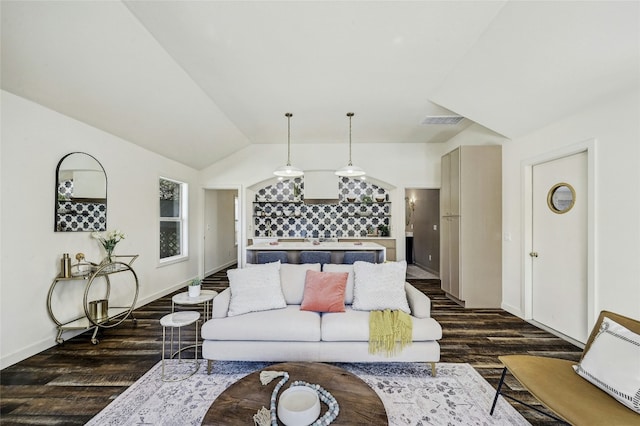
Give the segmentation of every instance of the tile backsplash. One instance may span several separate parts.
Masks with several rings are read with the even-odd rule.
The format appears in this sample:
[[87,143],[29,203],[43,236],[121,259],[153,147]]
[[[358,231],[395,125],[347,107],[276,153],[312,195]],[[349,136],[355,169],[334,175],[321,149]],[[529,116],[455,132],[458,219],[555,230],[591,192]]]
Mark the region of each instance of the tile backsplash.
[[304,177],[284,180],[257,190],[253,207],[254,237],[327,238],[362,237],[380,233],[379,227],[383,226],[389,229],[391,221],[391,205],[387,190],[379,186],[364,180],[341,177],[338,182],[338,204],[304,204]]

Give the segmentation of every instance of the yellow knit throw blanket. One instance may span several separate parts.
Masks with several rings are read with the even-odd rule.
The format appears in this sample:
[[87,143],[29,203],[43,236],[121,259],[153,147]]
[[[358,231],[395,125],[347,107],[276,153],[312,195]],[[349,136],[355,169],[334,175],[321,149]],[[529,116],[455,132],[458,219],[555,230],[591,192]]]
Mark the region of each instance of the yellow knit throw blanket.
[[370,333],[369,340],[369,353],[374,354],[385,351],[387,357],[391,357],[406,346],[412,342],[412,323],[410,315],[402,311],[398,310],[392,311],[388,309],[383,311],[370,311],[369,326]]

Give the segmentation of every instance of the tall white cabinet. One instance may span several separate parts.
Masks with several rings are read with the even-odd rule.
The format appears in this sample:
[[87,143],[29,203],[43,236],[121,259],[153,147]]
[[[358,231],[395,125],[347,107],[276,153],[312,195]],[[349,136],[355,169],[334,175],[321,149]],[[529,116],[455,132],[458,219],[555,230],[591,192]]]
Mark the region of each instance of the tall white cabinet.
[[501,146],[495,145],[486,146],[461,146],[442,157],[441,172],[441,267],[440,271],[442,288],[450,298],[468,308],[500,308],[502,298],[502,238],[502,163]]

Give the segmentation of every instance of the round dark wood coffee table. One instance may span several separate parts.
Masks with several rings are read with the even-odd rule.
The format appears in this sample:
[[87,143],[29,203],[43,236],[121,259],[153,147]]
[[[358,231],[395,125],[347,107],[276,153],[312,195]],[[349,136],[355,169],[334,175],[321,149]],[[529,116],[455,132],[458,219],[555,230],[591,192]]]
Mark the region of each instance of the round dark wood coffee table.
[[[289,380],[281,389],[278,396],[294,381],[301,380],[320,385],[332,394],[340,404],[340,414],[331,425],[388,425],[387,415],[383,403],[374,391],[362,380],[346,370],[330,365],[322,363],[282,363],[269,366],[263,370],[285,371],[289,373]],[[261,369],[239,380],[218,396],[204,417],[202,425],[252,425],[254,416],[261,407],[269,408],[271,394],[281,378],[277,378],[267,385],[262,385],[259,378]],[[321,416],[327,411],[327,406],[321,402]]]

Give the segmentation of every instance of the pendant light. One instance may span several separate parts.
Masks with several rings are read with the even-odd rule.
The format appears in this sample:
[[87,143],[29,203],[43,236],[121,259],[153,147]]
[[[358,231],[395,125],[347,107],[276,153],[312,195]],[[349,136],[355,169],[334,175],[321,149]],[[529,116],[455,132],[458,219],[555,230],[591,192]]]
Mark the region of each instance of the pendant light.
[[303,176],[304,172],[300,169],[291,165],[290,158],[290,120],[293,114],[291,113],[286,113],[285,115],[288,121],[288,134],[287,139],[288,149],[287,162],[285,166],[278,167],[273,173],[277,176],[282,177],[296,177]]
[[335,171],[335,175],[339,176],[348,177],[358,177],[363,176],[367,173],[361,168],[352,164],[352,139],[352,128],[351,124],[354,113],[349,111],[346,115],[349,119],[349,161],[347,165]]

